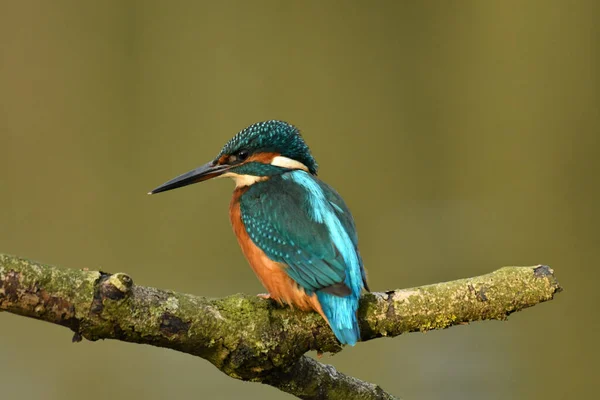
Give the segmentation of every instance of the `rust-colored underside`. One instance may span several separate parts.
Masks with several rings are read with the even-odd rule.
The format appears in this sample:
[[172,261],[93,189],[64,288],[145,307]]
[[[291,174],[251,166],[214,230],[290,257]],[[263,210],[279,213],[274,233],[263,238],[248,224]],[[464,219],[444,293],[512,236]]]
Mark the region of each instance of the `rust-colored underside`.
[[327,320],[323,312],[317,297],[314,293],[310,296],[294,281],[289,277],[285,271],[286,265],[272,260],[257,246],[253,242],[248,235],[242,220],[239,201],[240,197],[248,188],[240,188],[235,191],[230,204],[230,218],[235,235],[241,248],[251,267],[262,284],[267,290],[272,298],[280,302],[284,302],[305,311],[314,310],[318,312]]

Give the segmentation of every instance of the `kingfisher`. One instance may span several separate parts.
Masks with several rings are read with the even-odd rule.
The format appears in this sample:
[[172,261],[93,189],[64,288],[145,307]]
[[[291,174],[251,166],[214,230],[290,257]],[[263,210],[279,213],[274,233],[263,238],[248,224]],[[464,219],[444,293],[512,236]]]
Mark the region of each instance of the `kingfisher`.
[[232,177],[236,185],[229,209],[230,220],[239,244],[252,269],[269,294],[260,296],[306,311],[315,310],[326,320],[338,340],[343,344],[354,345],[360,338],[357,311],[362,290],[369,290],[361,256],[358,249],[358,240],[354,220],[342,197],[329,185],[317,178],[318,165],[297,128],[283,121],[272,120],[253,124],[238,133],[226,143],[216,158],[206,164],[170,180],[148,193],[154,194],[219,177]]

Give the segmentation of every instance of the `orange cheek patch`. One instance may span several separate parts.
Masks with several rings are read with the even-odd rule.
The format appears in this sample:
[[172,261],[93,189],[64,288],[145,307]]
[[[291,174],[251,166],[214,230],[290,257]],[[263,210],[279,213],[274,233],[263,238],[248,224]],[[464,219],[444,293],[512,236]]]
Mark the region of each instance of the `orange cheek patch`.
[[217,161],[217,162],[219,165],[226,164],[228,160],[229,156],[227,155],[222,155]]
[[250,156],[245,162],[259,162],[265,164],[270,164],[273,160],[273,159],[281,154],[274,152],[263,152],[261,153],[256,153]]

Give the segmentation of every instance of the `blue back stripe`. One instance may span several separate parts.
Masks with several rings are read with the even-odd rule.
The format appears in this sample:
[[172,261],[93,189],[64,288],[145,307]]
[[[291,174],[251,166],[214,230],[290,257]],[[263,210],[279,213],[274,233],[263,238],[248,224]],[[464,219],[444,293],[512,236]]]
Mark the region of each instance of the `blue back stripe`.
[[321,187],[313,179],[309,174],[304,171],[297,170],[289,173],[283,174],[283,179],[290,179],[307,190],[309,203],[311,207],[310,213],[315,222],[324,223],[326,226],[334,244],[342,256],[346,264],[346,282],[355,296],[359,296],[362,286],[362,280],[360,262],[353,243],[333,209],[331,204],[326,198]]

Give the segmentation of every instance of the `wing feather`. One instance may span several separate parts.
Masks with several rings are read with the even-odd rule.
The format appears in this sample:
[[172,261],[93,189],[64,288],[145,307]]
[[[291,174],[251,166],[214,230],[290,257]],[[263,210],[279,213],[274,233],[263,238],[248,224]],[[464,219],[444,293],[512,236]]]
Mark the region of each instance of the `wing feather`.
[[[250,237],[256,245],[262,249],[270,259],[287,265],[286,273],[309,293],[320,290],[339,296],[345,296],[351,292],[346,281],[347,263],[340,249],[335,246],[335,239],[331,233],[331,217],[337,218],[351,240],[356,257],[360,260],[357,249],[357,242],[352,217],[340,196],[328,186],[312,177],[324,195],[323,201],[315,205],[315,196],[307,195],[307,189],[292,179],[287,179],[283,176],[276,176],[267,181],[252,186],[240,199],[241,216]],[[324,215],[330,219],[325,222]]]

